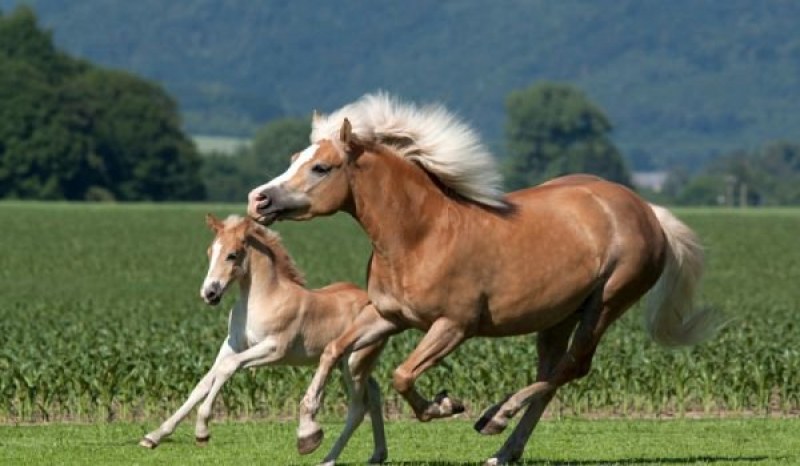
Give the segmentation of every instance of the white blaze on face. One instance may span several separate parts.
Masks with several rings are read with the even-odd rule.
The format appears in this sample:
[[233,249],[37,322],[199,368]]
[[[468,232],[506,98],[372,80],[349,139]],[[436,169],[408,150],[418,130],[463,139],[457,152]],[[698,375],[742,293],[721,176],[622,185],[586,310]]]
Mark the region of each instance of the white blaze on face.
[[292,178],[304,164],[311,160],[319,148],[319,144],[312,144],[301,152],[297,158],[292,163],[288,169],[284,173],[265,184],[257,188],[258,191],[271,187],[278,186]]
[[217,240],[212,244],[211,251],[211,256],[209,264],[209,268],[205,279],[203,283],[203,291],[208,287],[214,282],[219,280],[215,279],[211,274],[219,258],[222,248],[222,244]]

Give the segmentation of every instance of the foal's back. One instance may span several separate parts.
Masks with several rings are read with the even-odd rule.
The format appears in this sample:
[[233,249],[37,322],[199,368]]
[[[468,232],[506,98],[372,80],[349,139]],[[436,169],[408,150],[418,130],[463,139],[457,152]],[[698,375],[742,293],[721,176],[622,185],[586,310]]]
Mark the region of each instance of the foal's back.
[[325,346],[343,333],[369,301],[367,293],[354,284],[345,282],[338,282],[318,289],[306,290],[304,299],[300,300],[299,308],[295,310],[298,324],[297,333],[295,344],[302,344],[304,353],[310,357],[309,363],[315,363],[325,348]]

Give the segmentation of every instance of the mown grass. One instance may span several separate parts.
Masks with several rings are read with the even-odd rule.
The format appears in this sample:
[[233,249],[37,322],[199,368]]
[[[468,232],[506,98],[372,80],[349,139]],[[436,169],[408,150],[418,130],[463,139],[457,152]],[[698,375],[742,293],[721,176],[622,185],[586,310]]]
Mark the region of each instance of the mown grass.
[[[204,227],[203,214],[209,210],[219,215],[242,211],[242,205],[85,205],[42,203],[0,203],[2,262],[0,281],[4,286],[0,308],[0,417],[7,422],[49,420],[145,419],[154,427],[161,416],[177,407],[209,365],[225,333],[226,310],[204,306],[197,294],[207,267],[205,252],[212,235]],[[714,417],[718,413],[792,414],[800,408],[800,337],[796,320],[800,311],[800,249],[796,244],[800,226],[800,209],[732,211],[679,209],[678,214],[697,230],[709,250],[709,271],[702,290],[702,302],[724,310],[732,320],[715,341],[690,349],[668,352],[647,340],[635,309],[614,325],[601,344],[590,376],[561,390],[548,415],[583,415],[670,416],[691,411]],[[476,411],[532,381],[536,357],[532,336],[497,340],[472,340],[419,380],[421,389],[430,394],[446,387]],[[343,279],[362,284],[370,244],[350,218],[341,216],[304,223],[278,224],[289,249],[314,287]],[[242,372],[229,383],[218,402],[220,414],[235,417],[292,418],[313,369],[267,368]],[[387,410],[402,417],[408,413],[389,386],[392,370],[412,348],[420,334],[411,331],[392,339],[375,374],[384,387]],[[341,388],[335,383],[328,389],[327,410],[338,418],[344,400]],[[236,297],[231,294],[223,303],[229,306]]]
[[[800,419],[777,420],[676,420],[672,421],[592,420],[544,421],[538,428],[527,448],[521,464],[534,465],[758,465],[799,464],[800,458]],[[205,448],[196,448],[190,426],[182,426],[172,439],[153,451],[136,447],[136,440],[145,432],[146,426],[126,423],[75,425],[0,426],[0,463],[12,465],[153,464],[236,464],[297,465],[318,463],[342,426],[338,424],[325,425],[329,435],[318,452],[303,458],[294,451],[294,423],[266,422],[216,424],[211,443]],[[424,424],[413,421],[395,421],[387,425],[390,464],[450,466],[480,464],[482,460],[494,453],[502,441],[496,437],[482,437],[473,431],[470,423],[459,421],[442,421]],[[341,458],[341,464],[364,464],[372,449],[371,436],[368,428],[362,427],[356,433]]]

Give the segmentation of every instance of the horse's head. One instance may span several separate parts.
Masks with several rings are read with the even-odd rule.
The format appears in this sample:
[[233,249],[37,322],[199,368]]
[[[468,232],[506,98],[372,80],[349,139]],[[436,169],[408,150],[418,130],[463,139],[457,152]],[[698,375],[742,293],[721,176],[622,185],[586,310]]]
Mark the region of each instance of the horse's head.
[[208,249],[209,268],[201,289],[200,293],[205,302],[211,305],[218,304],[229,285],[247,273],[249,265],[247,254],[247,239],[255,226],[252,220],[248,218],[231,219],[227,221],[221,221],[209,213],[206,217],[206,223],[215,234],[215,238]]
[[248,214],[259,223],[267,225],[279,219],[306,220],[316,216],[332,214],[346,206],[352,200],[347,170],[350,164],[363,150],[363,145],[352,132],[351,123],[345,118],[338,140],[323,139],[294,155],[290,166],[283,174],[252,190],[248,197]]

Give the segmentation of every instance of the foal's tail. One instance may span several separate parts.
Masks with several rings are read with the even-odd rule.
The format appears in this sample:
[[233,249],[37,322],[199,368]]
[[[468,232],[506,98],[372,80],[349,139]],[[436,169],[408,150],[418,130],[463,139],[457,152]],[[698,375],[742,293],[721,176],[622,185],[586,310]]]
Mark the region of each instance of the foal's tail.
[[662,206],[650,205],[660,224],[668,244],[666,262],[661,276],[647,297],[644,325],[653,340],[662,345],[671,347],[696,344],[712,337],[720,327],[720,316],[710,309],[696,308],[693,305],[695,290],[702,276],[704,268],[704,256],[701,244],[693,231]]

